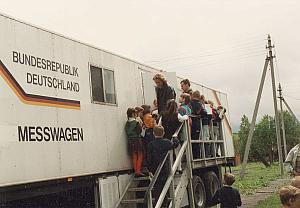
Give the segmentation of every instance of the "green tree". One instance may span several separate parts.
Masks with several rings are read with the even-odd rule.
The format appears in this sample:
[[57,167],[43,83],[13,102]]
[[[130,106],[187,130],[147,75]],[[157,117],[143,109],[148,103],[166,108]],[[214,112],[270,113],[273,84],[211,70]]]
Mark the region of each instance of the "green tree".
[[240,149],[240,139],[238,133],[233,133],[233,142],[235,155],[240,155],[241,150]]
[[273,118],[267,115],[264,115],[259,122],[255,127],[255,129],[252,141],[250,154],[252,158],[263,163],[264,165],[268,167],[273,160],[273,156],[274,144],[276,144],[276,135],[275,122]]
[[243,115],[241,119],[240,129],[238,133],[238,134],[240,141],[240,151],[241,159],[245,158],[244,157],[245,148],[249,132],[250,126],[249,120],[247,116],[245,115]]
[[[295,119],[288,111],[284,111],[283,113],[284,117],[285,131],[287,145],[287,149],[289,150],[297,144],[299,143],[300,135],[300,125]],[[280,125],[281,127],[281,124]]]
[[[268,115],[264,115],[255,127],[250,149],[248,161],[258,161],[262,162],[265,166],[269,166],[274,160],[278,160],[278,155],[275,120],[275,118]],[[284,111],[285,132],[286,134],[287,149],[289,150],[297,144],[299,143],[300,133],[300,124],[296,122],[295,118],[288,112]],[[240,150],[241,158],[243,158],[246,144],[250,128],[249,119],[244,114],[241,120],[240,129],[238,133],[240,140]],[[282,130],[281,133],[282,136]]]

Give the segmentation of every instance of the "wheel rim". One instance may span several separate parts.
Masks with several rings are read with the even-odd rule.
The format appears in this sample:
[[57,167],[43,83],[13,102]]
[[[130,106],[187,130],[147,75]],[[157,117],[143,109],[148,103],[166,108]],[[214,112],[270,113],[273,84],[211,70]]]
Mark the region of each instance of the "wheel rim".
[[197,184],[195,188],[195,197],[196,203],[198,207],[202,207],[204,203],[204,190],[202,186],[200,185],[202,184]]

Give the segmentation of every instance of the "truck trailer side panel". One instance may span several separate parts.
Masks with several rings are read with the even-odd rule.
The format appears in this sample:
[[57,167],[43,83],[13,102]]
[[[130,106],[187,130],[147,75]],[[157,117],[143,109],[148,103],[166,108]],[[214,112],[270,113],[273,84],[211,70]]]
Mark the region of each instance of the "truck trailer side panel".
[[[137,106],[141,101],[141,89],[137,87],[138,71],[135,63],[111,54],[84,45],[7,18],[0,16],[1,39],[0,37],[1,48],[0,52],[1,68],[0,87],[1,111],[0,128],[1,132],[0,161],[4,170],[0,174],[0,186],[81,175],[114,171],[132,168],[127,153],[125,134],[123,129],[126,118],[126,110],[128,106]],[[114,105],[91,103],[90,70],[91,65],[113,70],[118,103]],[[54,88],[54,79],[64,83],[59,87]],[[78,88],[67,89],[70,83],[74,85],[78,84]]]
[[[124,129],[127,108],[138,106],[145,103],[151,105],[155,95],[152,77],[158,70],[112,53],[73,40],[0,14],[0,104],[0,130],[1,134],[0,149],[0,163],[3,170],[0,174],[0,187],[79,176],[122,171],[131,169],[131,162],[127,150],[127,142]],[[221,103],[228,109],[226,95],[194,83],[192,87],[199,90],[208,98],[217,102],[215,94],[217,93]],[[230,158],[234,155],[228,115],[228,128],[223,127],[226,132],[226,156]],[[180,93],[179,80],[174,73],[163,72],[173,87]],[[98,84],[91,76],[95,69],[101,79]],[[94,94],[94,85],[103,86],[102,93]],[[96,100],[100,97],[103,101]]]

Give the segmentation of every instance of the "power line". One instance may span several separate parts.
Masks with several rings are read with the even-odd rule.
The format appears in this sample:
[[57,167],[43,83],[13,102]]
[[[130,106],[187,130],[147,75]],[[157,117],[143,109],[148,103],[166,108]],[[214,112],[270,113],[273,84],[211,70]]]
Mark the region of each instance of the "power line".
[[300,98],[298,98],[284,94],[286,95],[284,96],[295,100],[299,100],[300,102]]
[[[275,48],[274,46],[274,50],[275,54],[274,52],[275,60],[276,72],[277,78],[279,82],[280,83],[281,83],[280,78],[279,72],[278,63],[277,53]],[[274,40],[274,44],[275,46],[275,42]]]
[[[232,49],[229,50],[221,52],[211,53],[209,53],[201,55],[190,56],[180,57],[171,59],[161,60],[163,61],[158,61],[154,63],[154,62],[151,64],[165,64],[177,62],[184,61],[193,61],[193,60],[201,58],[201,59],[206,58],[210,58],[215,56],[226,55],[231,55]],[[245,48],[244,50],[236,51],[237,52],[262,52],[266,50],[262,49],[260,48],[262,47],[258,47],[254,48]]]
[[[203,56],[207,56],[208,53],[216,53],[227,52],[235,49],[248,50],[252,49],[261,48],[262,43],[255,41],[257,42],[243,44],[239,44],[235,46],[229,46],[228,48],[228,43],[226,46],[219,49],[207,50],[203,50],[200,54],[194,55],[191,54],[193,53],[186,53],[185,52],[186,56],[181,56],[177,55],[173,56],[165,57],[158,60],[145,61],[145,62],[150,63],[159,62],[170,61],[174,60],[179,59]],[[253,44],[254,43],[256,44]]]
[[219,58],[212,56],[209,58],[203,58],[187,60],[176,61],[167,63],[157,64],[153,66],[165,67],[174,65],[184,65],[188,64],[188,66],[192,64],[201,64],[225,60],[225,61],[234,59],[239,58],[248,57],[252,55],[258,55],[265,54],[264,50],[260,50],[258,51],[253,51],[245,53],[237,54],[226,54],[226,56],[220,57]]
[[182,61],[183,62],[197,60],[210,60],[214,59],[219,56],[222,57],[228,57],[229,55],[229,58],[233,56],[239,56],[255,54],[264,52],[265,54],[266,50],[264,49],[256,49],[256,50],[238,51],[228,51],[225,53],[220,53],[208,54],[201,56],[196,56],[186,57],[184,58],[189,58],[189,60],[182,60],[178,59],[178,61],[174,61],[166,63],[157,63],[155,64],[159,65],[165,64],[178,62]]
[[[261,53],[259,54],[248,56],[238,58],[240,57],[238,57],[234,59],[224,60],[215,61],[211,62],[204,62],[188,65],[179,66],[175,67],[166,67],[166,68],[175,70],[180,68],[181,69],[186,70],[191,68],[192,67],[205,67],[215,65],[221,64],[225,64],[229,62],[240,60],[243,60],[260,56],[265,55],[265,53]],[[240,61],[239,63],[241,63]]]
[[296,87],[299,87],[299,81],[290,82],[290,81],[287,83],[285,83],[285,87],[287,88],[300,89]]
[[262,47],[257,45],[254,45],[250,47],[240,47],[236,48],[232,47],[221,50],[210,50],[204,51],[200,53],[196,54],[192,54],[192,53],[186,56],[180,56],[169,58],[157,60],[154,60],[148,63],[158,63],[172,61],[176,60],[194,58],[203,57],[214,56],[219,55],[226,54],[233,51],[243,51],[256,50],[260,49],[263,50]]
[[[228,46],[232,48],[232,47],[243,46],[251,45],[252,43],[252,45],[256,43],[257,44],[261,43],[263,40],[264,42],[264,40],[260,38],[258,39],[256,38],[255,40],[251,40],[251,41],[246,39],[238,41],[239,42],[234,43],[234,42],[232,43],[230,42],[219,44],[214,45],[214,47],[219,47],[220,49],[224,48],[228,48]],[[172,57],[171,55],[171,58],[175,56],[175,57],[180,56],[187,54],[190,54],[190,52],[181,52],[181,53],[173,55]],[[170,56],[166,57],[161,57],[161,59],[170,58]],[[204,51],[212,51],[210,50],[204,49]]]
[[[285,90],[289,92],[287,93],[292,93],[292,94],[296,93],[299,94],[300,88],[299,86],[298,88],[294,88],[291,90]],[[285,89],[289,89],[291,88],[287,88],[285,85]]]
[[[255,55],[267,54],[266,53],[265,51],[254,51],[252,52],[240,54],[229,54],[228,53],[229,57],[224,57],[216,59],[217,58],[213,57],[210,59],[202,60],[204,59],[199,59],[200,62],[191,63],[194,64],[198,64],[214,62],[225,61],[231,60],[235,60],[236,58],[251,57],[252,55],[256,56]],[[186,62],[182,62],[183,64]]]

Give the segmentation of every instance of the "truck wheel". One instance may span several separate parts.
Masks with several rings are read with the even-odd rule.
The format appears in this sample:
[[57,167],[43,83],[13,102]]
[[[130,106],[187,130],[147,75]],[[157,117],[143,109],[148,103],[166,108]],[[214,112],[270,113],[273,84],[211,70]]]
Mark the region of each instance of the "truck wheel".
[[212,171],[210,171],[204,174],[204,180],[205,188],[207,199],[207,204],[209,205],[211,202],[212,198],[215,193],[220,187],[221,186],[220,181],[216,174]]
[[193,179],[193,181],[192,182],[194,194],[195,206],[197,208],[205,208],[206,202],[206,195],[205,188],[204,184],[202,180],[199,176],[195,176],[194,174]]

